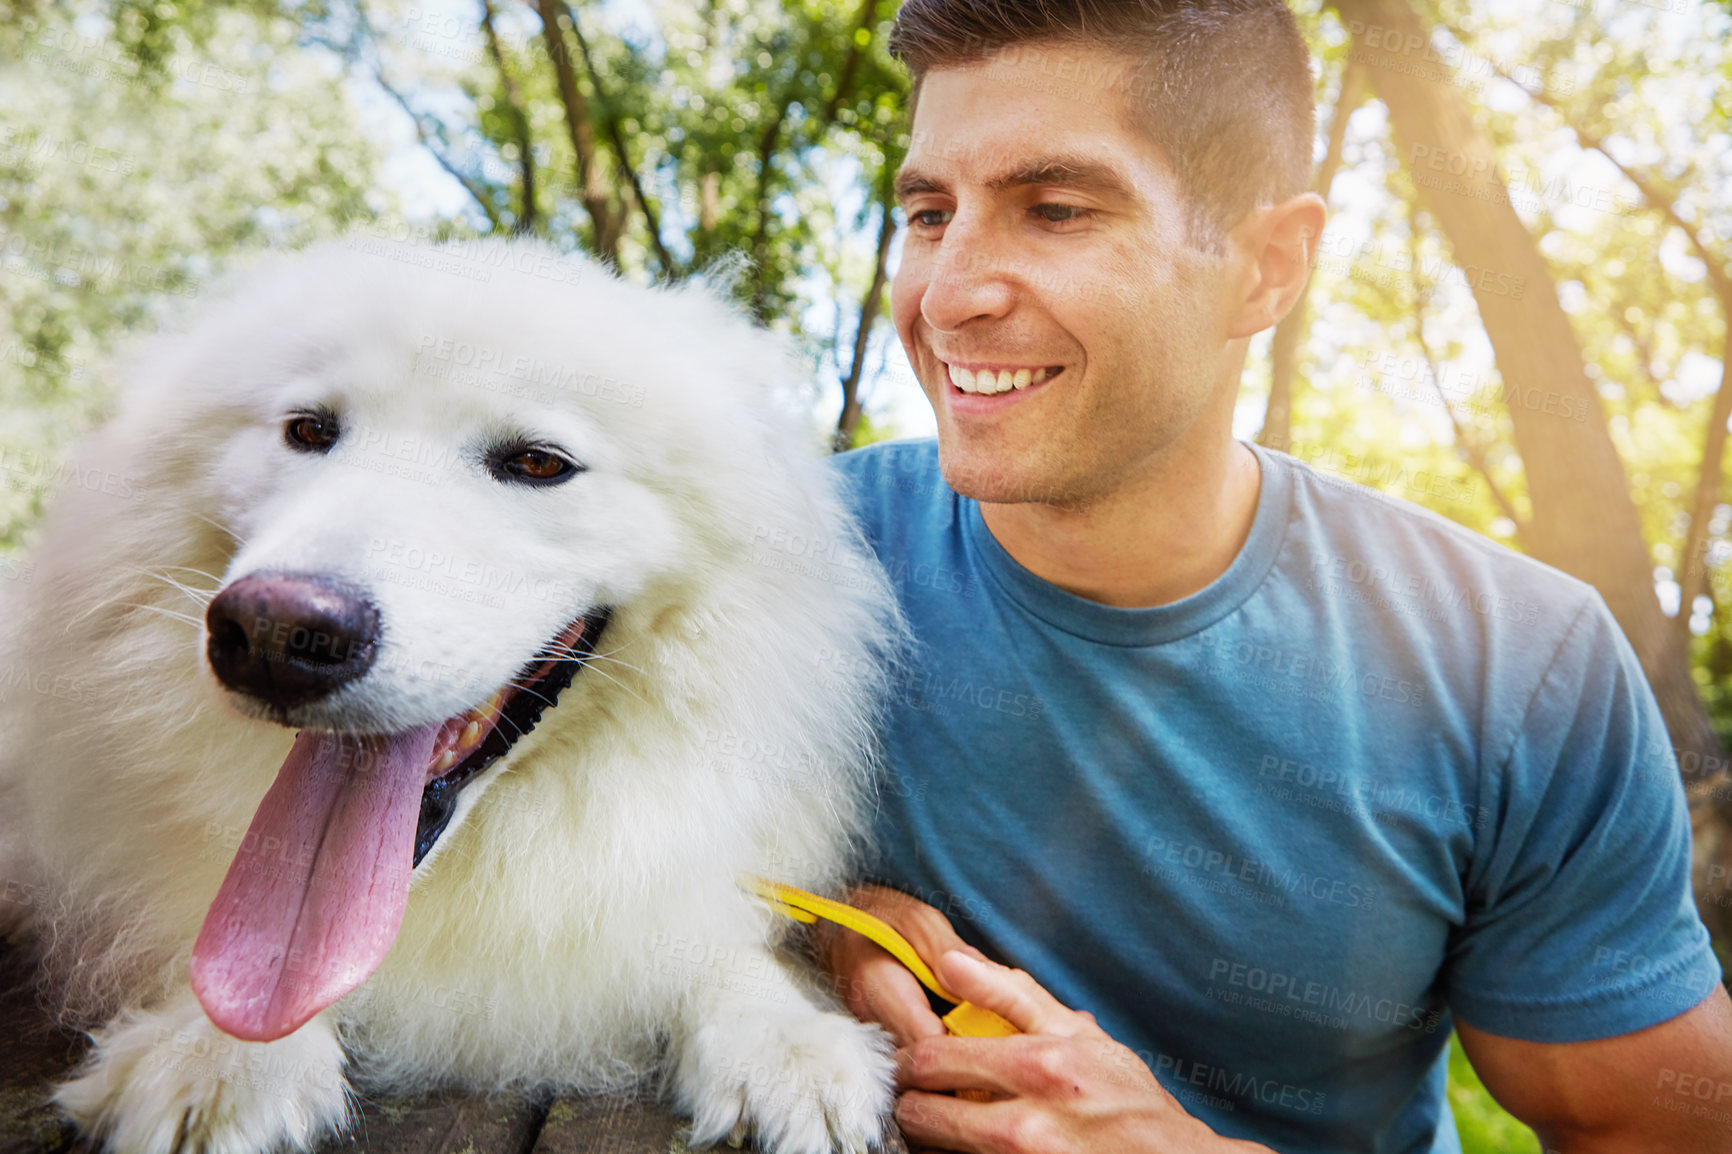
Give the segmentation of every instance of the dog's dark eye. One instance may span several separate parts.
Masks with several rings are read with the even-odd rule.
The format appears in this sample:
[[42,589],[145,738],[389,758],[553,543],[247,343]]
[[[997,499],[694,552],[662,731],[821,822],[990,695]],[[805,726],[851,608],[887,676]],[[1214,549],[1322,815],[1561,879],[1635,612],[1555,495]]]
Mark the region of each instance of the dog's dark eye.
[[490,470],[497,480],[534,485],[548,485],[560,483],[582,471],[582,467],[551,451],[539,448],[514,447],[495,453],[489,460]]
[[335,415],[327,413],[310,413],[293,416],[286,422],[284,432],[286,442],[293,448],[301,451],[326,452],[336,443],[341,431]]

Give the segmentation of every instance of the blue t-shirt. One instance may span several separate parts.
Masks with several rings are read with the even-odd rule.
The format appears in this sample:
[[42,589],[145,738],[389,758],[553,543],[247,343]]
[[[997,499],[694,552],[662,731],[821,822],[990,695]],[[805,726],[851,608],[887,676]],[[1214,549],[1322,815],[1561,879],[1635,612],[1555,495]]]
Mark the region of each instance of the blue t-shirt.
[[880,804],[874,877],[937,906],[974,946],[1031,974],[1066,1005],[1093,1012],[1108,1033],[1137,1052],[1181,1103],[1222,1135],[1260,1141],[1286,1154],[1417,1154],[1460,1150],[1443,1091],[1452,1014],[1489,1033],[1546,1043],[1621,1035],[1673,1018],[1711,993],[1720,971],[1690,897],[1688,814],[1662,720],[1631,649],[1593,588],[1409,504],[1321,475],[1289,456],[1257,448],[1263,478],[1253,525],[1238,558],[1208,587],[1171,605],[1127,611],[1074,596],[1024,570],[991,536],[976,505],[943,483],[933,441],[877,445],[837,457],[865,532],[896,586],[918,645],[897,688],[884,734],[889,776]]

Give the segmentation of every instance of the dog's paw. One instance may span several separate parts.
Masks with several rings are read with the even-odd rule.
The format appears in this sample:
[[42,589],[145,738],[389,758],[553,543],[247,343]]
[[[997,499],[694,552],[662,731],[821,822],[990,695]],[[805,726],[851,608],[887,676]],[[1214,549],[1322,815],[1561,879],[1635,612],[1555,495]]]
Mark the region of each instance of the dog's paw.
[[86,1133],[101,1139],[113,1154],[260,1154],[267,1151],[308,1149],[327,1131],[344,1126],[348,1115],[348,1092],[342,1076],[343,1052],[332,1030],[317,1018],[291,1036],[271,1043],[243,1043],[216,1030],[190,994],[161,1010],[125,1013],[94,1034],[94,1051],[71,1080],[56,1087],[54,1100]]
[[676,1056],[673,1087],[681,1106],[693,1117],[692,1145],[709,1144],[725,1138],[736,1142],[751,1132],[769,1154],[857,1154],[881,1143],[893,1103],[892,1042],[877,1026],[809,1007],[769,1009],[760,1003],[733,1002],[716,1010],[687,1037]]

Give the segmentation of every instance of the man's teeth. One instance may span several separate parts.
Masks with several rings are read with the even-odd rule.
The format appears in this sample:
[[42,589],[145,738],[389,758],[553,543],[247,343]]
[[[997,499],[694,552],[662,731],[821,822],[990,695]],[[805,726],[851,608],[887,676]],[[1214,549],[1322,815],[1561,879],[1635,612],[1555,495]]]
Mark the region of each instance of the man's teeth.
[[947,368],[950,381],[961,391],[970,394],[993,395],[1026,388],[1033,384],[1039,384],[1053,375],[1053,370],[1047,366],[1035,369],[972,370],[950,364]]

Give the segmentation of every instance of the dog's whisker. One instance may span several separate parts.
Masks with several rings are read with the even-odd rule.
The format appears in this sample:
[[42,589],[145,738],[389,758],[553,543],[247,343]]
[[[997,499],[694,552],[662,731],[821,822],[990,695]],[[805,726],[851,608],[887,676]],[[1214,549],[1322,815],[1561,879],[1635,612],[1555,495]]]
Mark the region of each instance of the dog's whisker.
[[[599,658],[595,655],[572,651],[567,647],[550,645],[547,650],[538,654],[537,659],[571,662],[592,668],[597,676],[601,676],[632,696],[639,701],[648,704],[647,700],[618,678],[612,676],[598,666],[598,662],[612,660],[604,656]],[[623,662],[614,662],[643,676],[642,671]]]
[[616,655],[623,652],[631,647],[631,642],[627,641],[618,645],[611,649],[603,653],[599,653],[597,656],[608,659],[616,659]]
[[[196,573],[203,576],[210,577],[202,571],[183,566],[164,566],[157,568],[142,566],[129,566],[119,571],[141,574],[160,580],[178,584],[182,584],[176,579],[168,576],[169,572],[179,571]],[[211,580],[221,580],[215,578]]]
[[532,656],[532,661],[546,660],[565,661],[584,661],[589,659],[591,655],[581,650],[575,649],[569,646],[553,643],[548,643],[537,650]]
[[642,676],[648,676],[642,669],[621,660],[609,654],[587,653],[565,646],[550,644],[536,654],[536,659],[544,660],[551,659],[555,660],[576,661],[586,664],[605,662],[620,666]]
[[611,664],[630,671],[641,676],[649,676],[642,668],[616,659],[604,656],[597,656],[588,659],[595,662]]
[[[118,596],[94,602],[86,609],[68,618],[62,627],[68,632],[92,617],[106,610],[117,608],[132,608],[149,609],[171,616],[184,616],[159,606],[151,606],[133,602],[119,600]],[[202,625],[202,620],[188,617],[186,618]]]
[[643,669],[637,669],[636,665],[628,665],[623,662],[618,662],[620,669],[624,669],[628,672],[633,672],[640,677],[645,677],[649,675],[644,673]]
[[198,568],[189,566],[177,566],[163,566],[164,570],[189,572],[208,579],[220,587],[223,579],[219,576]]
[[201,607],[207,607],[215,595],[214,591],[202,590],[172,581],[165,582]]
[[209,524],[230,536],[237,545],[244,547],[248,543],[237,531],[209,516],[193,510],[187,510],[192,516]]
[[[556,697],[550,697],[529,686],[521,686],[517,688],[517,693],[541,701],[545,709],[556,705]],[[517,723],[508,717],[505,713],[501,712],[495,724],[511,721],[515,729]],[[525,731],[518,729],[519,736],[523,735]]]
[[647,705],[650,703],[638,693],[619,679],[612,676],[602,669],[598,668],[592,668],[595,674],[607,680],[642,703]]
[[[516,734],[513,741],[526,735],[526,731],[513,719],[501,713],[494,723],[496,727],[508,724]],[[534,695],[545,701],[549,700],[539,694]],[[524,692],[533,692],[525,690]]]
[[164,572],[135,566],[130,571],[143,575],[175,589],[200,606],[207,606],[214,597],[217,590],[205,590],[194,587],[167,576]]
[[565,649],[546,649],[537,652],[531,661],[544,661],[585,663],[590,659],[590,655],[575,650]]
[[146,604],[130,602],[109,602],[111,606],[142,610],[159,614],[166,617],[190,624],[201,629],[204,623],[201,618]]

